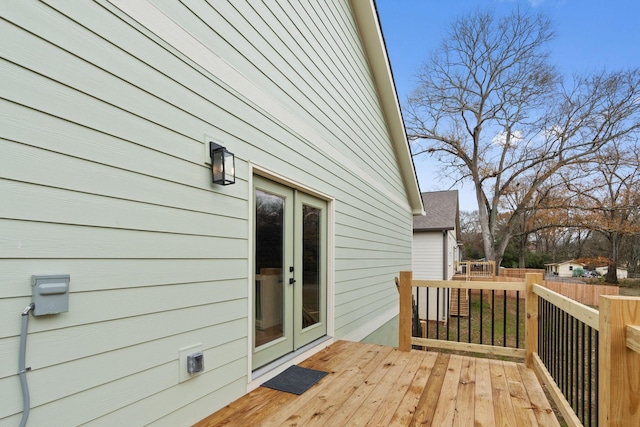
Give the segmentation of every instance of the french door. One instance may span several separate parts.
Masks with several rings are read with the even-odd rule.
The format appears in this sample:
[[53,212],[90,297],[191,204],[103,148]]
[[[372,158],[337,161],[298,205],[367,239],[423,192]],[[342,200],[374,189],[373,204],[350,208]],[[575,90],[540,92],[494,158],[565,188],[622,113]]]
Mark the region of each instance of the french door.
[[253,369],[258,368],[325,335],[327,330],[326,313],[327,202],[300,191],[257,176],[254,180],[254,265],[255,283],[253,291]]

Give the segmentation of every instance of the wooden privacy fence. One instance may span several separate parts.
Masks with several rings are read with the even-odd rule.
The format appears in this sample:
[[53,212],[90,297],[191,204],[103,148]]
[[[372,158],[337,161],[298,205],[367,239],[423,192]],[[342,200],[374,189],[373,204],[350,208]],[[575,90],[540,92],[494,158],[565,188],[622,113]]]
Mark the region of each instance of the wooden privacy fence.
[[[400,300],[399,350],[410,351],[413,346],[426,346],[431,348],[494,354],[492,355],[524,357],[526,366],[533,369],[541,382],[545,384],[567,423],[571,426],[593,425],[606,426],[640,426],[640,298],[602,295],[599,299],[600,311],[589,307],[541,285],[543,274],[527,274],[524,282],[478,282],[466,283],[451,281],[413,280],[411,271],[400,272],[399,288]],[[411,297],[413,287],[456,289],[464,286],[487,290],[520,291],[525,293],[525,349],[454,342],[412,336]]]
[[580,303],[589,306],[599,306],[599,295],[605,295],[615,296],[619,295],[619,289],[617,286],[597,285],[578,283],[551,281],[545,280],[544,283],[545,287]]
[[[547,288],[556,292],[584,305],[596,307],[599,305],[599,299],[600,295],[604,295],[615,296],[619,295],[619,286],[601,285],[543,280],[542,285]],[[515,277],[503,276],[498,276],[496,281],[505,282],[511,282],[518,283],[524,280]],[[512,298],[516,295],[515,291],[508,291],[507,295]],[[525,298],[525,293],[521,291],[520,296],[521,300]],[[471,294],[478,294],[478,290],[473,289]]]
[[506,277],[513,278],[517,278],[521,280],[521,281],[525,279],[526,274],[535,273],[544,274],[545,270],[544,269],[522,268],[499,268],[499,274],[498,278],[501,280]]
[[[542,284],[546,287],[558,293],[585,305],[597,307],[599,304],[599,295],[610,295],[614,296],[619,295],[619,288],[615,286],[601,285],[570,282],[544,280]],[[544,274],[546,270],[540,269],[516,268],[502,268],[499,272],[499,276],[495,276],[495,280],[504,282],[513,281],[524,281],[526,274]],[[513,297],[514,293],[509,291],[509,297]],[[524,298],[524,293],[519,297]]]

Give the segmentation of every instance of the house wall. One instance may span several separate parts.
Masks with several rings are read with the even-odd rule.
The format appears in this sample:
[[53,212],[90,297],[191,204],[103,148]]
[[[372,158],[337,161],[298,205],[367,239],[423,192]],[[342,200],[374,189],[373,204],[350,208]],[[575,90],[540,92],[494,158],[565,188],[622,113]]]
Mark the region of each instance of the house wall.
[[455,231],[456,230],[449,230],[447,233],[447,245],[448,251],[447,266],[447,271],[446,280],[450,280],[455,273],[455,269],[456,261],[459,261],[459,253]]
[[[412,268],[413,278],[421,280],[444,280],[444,238],[449,242],[448,235],[444,235],[442,231],[430,231],[428,232],[414,232],[413,237]],[[441,290],[420,288],[413,291],[418,305],[419,315],[421,319],[426,319],[428,312],[429,320],[445,321],[448,311],[448,300],[445,293]],[[451,275],[453,275],[453,265],[451,268]],[[449,244],[446,251],[450,251]],[[448,259],[447,264],[452,261]]]
[[[626,279],[628,276],[628,270],[619,268],[617,268],[616,274],[618,279]],[[604,276],[608,273],[608,266],[603,266],[605,267],[597,267],[595,270],[599,273]]]
[[[455,274],[455,262],[459,256],[455,231],[447,230],[445,236],[443,231],[418,231],[413,233],[412,252],[412,269],[414,278],[433,280],[449,280]],[[446,239],[446,259],[443,258],[445,249],[443,239]]]
[[413,235],[412,270],[414,279],[439,280],[443,280],[443,265],[444,261],[443,256],[443,235],[442,231],[436,231],[432,232],[415,232]]
[[[31,301],[30,279],[33,274],[71,274],[70,312],[30,319],[27,349],[31,403],[30,425],[118,425],[190,425],[245,393],[249,382],[251,258],[250,204],[252,169],[257,168],[329,197],[334,211],[330,255],[332,336],[361,339],[397,314],[397,294],[392,278],[411,266],[411,211],[393,147],[348,0],[325,3],[200,2],[182,3],[166,0],[151,3],[121,1],[73,2],[49,0],[43,1],[0,2],[1,59],[0,200],[0,361],[17,361],[21,312]],[[237,184],[225,187],[211,185],[204,136],[211,136],[236,154]],[[23,404],[15,365],[0,363],[0,425],[18,425]],[[205,374],[180,383],[179,349],[200,343],[205,355]]]
[[399,343],[399,316],[396,316],[367,336],[361,340],[361,342],[394,347],[398,347]]
[[558,265],[558,269],[557,269],[559,278],[560,277],[573,277],[573,271],[577,269],[581,269],[584,267],[582,264],[574,263],[562,263]]

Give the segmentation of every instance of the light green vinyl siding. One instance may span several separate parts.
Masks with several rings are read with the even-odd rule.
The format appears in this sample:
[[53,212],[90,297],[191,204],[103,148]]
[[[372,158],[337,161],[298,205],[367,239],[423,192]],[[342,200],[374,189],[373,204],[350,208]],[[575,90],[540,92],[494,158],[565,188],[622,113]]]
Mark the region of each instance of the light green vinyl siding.
[[[155,7],[237,72],[238,81],[250,80],[277,109],[265,108],[201,60],[179,50],[111,2],[50,1],[0,1],[0,217],[0,396],[0,425],[18,425],[22,401],[16,373],[21,312],[31,300],[30,279],[32,274],[71,274],[69,313],[30,319],[27,360],[32,409],[28,425],[81,425],[189,425],[245,393],[249,366],[250,212],[251,163],[331,198],[335,212],[333,226],[334,328],[336,337],[352,336],[368,324],[390,320],[381,317],[398,307],[393,277],[411,266],[411,210],[383,113],[349,2],[154,1]],[[214,186],[205,162],[204,134],[214,137],[236,155],[237,183],[229,187]],[[178,349],[200,343],[205,353],[205,374],[179,383]],[[276,111],[287,111],[300,122],[287,122]]]

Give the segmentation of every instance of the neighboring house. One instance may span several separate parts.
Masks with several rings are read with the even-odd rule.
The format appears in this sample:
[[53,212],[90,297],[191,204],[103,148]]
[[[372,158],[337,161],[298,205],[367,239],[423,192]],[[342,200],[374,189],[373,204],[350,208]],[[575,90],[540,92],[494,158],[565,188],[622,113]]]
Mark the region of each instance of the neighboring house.
[[[191,425],[261,384],[265,380],[338,339],[392,341],[397,327],[398,299],[393,277],[412,267],[411,244],[413,217],[424,211],[373,0],[314,2],[195,1],[191,2],[108,0],[89,1],[1,1],[1,43],[0,194],[0,425],[18,425],[22,412],[21,386],[17,373],[22,311],[32,302],[32,275],[70,275],[68,312],[29,317],[26,363],[31,402],[29,425]],[[235,185],[212,184],[210,140],[235,154]],[[187,374],[187,358],[202,352],[203,373]],[[449,272],[455,255],[448,253],[432,267]],[[440,248],[455,236],[455,229],[440,230]],[[64,287],[56,283],[54,293],[64,298]]]
[[[620,279],[624,279],[628,278],[628,273],[627,269],[619,267],[618,266],[616,270],[617,278]],[[608,272],[608,266],[604,266],[600,267],[595,267],[596,272],[603,276],[605,276]]]
[[550,263],[545,265],[546,274],[555,276],[560,277],[573,277],[574,275],[573,271],[576,269],[584,269],[585,264],[576,262],[575,260],[570,260],[557,263]]
[[[460,260],[460,244],[461,240],[459,222],[459,213],[458,190],[450,191],[422,192],[422,198],[425,209],[425,216],[414,217],[413,224],[413,245],[412,268],[414,279],[433,280],[450,280],[455,272],[455,263]],[[444,292],[431,289],[429,295],[429,306],[430,320],[445,320],[448,316],[448,301],[446,301]],[[427,293],[422,289],[418,303],[421,319],[426,318]],[[440,309],[436,309],[436,301],[439,301]]]

